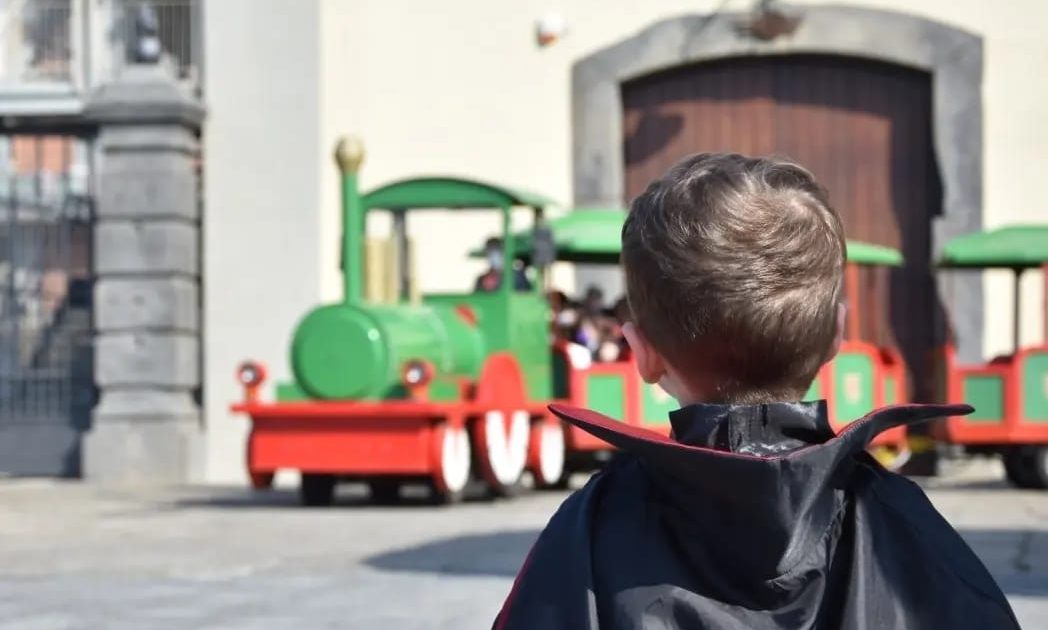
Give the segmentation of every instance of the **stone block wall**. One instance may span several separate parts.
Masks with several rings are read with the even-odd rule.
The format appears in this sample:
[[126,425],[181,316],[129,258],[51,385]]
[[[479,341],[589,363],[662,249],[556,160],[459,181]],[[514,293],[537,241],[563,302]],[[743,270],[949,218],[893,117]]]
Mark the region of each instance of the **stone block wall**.
[[95,480],[141,482],[183,482],[195,476],[194,455],[199,451],[200,411],[193,393],[200,384],[198,133],[204,111],[178,84],[169,68],[158,64],[128,67],[115,83],[103,87],[88,105],[88,116],[98,122],[96,220],[94,249],[95,285],[95,381],[101,393],[84,446],[84,477]]

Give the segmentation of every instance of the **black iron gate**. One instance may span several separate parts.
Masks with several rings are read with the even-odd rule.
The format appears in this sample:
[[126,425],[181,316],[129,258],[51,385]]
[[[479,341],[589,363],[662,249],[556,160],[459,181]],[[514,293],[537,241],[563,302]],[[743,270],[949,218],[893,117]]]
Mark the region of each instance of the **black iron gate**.
[[87,427],[95,396],[92,372],[92,215],[89,141],[74,135],[37,134],[29,135],[0,135],[0,475],[78,476],[80,469],[80,436]]

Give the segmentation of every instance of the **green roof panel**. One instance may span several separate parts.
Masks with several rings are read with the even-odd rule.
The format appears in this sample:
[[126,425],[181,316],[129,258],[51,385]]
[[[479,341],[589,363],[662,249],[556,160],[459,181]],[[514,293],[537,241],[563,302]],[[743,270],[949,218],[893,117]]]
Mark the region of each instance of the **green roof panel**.
[[1013,225],[958,237],[946,244],[939,264],[944,267],[1007,268],[1021,268],[1038,267],[1048,262],[1048,225]]
[[422,177],[397,181],[380,187],[364,195],[361,200],[365,209],[405,210],[410,209],[445,209],[490,208],[524,206],[539,208],[556,205],[551,199],[537,194],[469,179],[450,177]]
[[[621,235],[626,212],[619,209],[577,209],[567,214],[549,221],[549,227],[553,232],[557,260],[569,262],[609,264],[618,264],[621,251]],[[530,231],[516,234],[515,250],[521,253],[531,252],[531,236]]]
[[852,240],[848,240],[846,244],[848,262],[859,265],[882,266],[902,266],[903,262],[902,254],[897,250],[890,247]]
[[[620,209],[599,208],[595,209],[576,209],[568,214],[550,221],[549,226],[553,232],[557,256],[559,261],[605,264],[618,264],[621,251],[621,233],[627,212]],[[889,247],[849,240],[847,244],[848,261],[862,265],[901,266],[904,259],[899,251]],[[531,248],[531,234],[527,232],[516,233],[515,252],[526,257]]]

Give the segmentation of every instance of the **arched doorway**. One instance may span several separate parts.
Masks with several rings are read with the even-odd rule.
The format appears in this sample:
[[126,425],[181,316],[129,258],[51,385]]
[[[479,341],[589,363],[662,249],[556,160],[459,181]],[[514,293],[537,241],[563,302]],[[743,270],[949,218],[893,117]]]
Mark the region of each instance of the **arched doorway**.
[[[709,63],[782,58],[788,64],[799,55],[840,57],[871,72],[886,67],[903,82],[925,74],[922,80],[930,85],[925,114],[930,107],[931,135],[941,188],[941,215],[933,217],[925,259],[914,258],[920,248],[903,243],[914,264],[930,266],[941,245],[955,236],[982,229],[982,40],[977,34],[913,14],[852,6],[806,5],[794,9],[799,22],[793,33],[770,40],[754,39],[738,29],[750,15],[730,12],[681,16],[660,21],[575,62],[572,74],[573,185],[575,205],[595,207],[626,204],[630,191],[623,152],[625,96],[623,87],[661,72]],[[977,273],[965,278],[951,279],[949,293],[938,287],[939,297],[948,307],[950,329],[963,361],[982,360],[982,281]],[[820,173],[830,188],[842,188],[832,174]],[[818,159],[797,155],[820,172]],[[901,303],[896,308],[907,307],[897,318],[918,309]],[[859,238],[855,222],[863,219],[851,218],[853,235]],[[883,64],[859,64],[857,60],[877,60]],[[795,94],[794,101],[804,104],[804,94]],[[924,192],[935,197],[934,185]],[[905,76],[904,67],[918,72]],[[817,141],[829,144],[833,135]],[[875,222],[879,214],[864,214]]]
[[940,309],[930,268],[932,220],[941,212],[942,198],[932,139],[931,75],[900,65],[850,57],[823,55],[792,55],[728,59],[683,66],[622,83],[624,182],[626,200],[630,200],[683,155],[701,151],[731,151],[752,154],[780,154],[806,165],[830,191],[831,200],[842,216],[849,237],[901,249],[907,262],[902,269],[892,270],[889,281],[884,281],[884,270],[862,270],[859,281],[861,300],[860,339],[900,348],[911,369],[911,390],[918,399],[930,399],[933,393],[925,359],[942,336],[935,328]]

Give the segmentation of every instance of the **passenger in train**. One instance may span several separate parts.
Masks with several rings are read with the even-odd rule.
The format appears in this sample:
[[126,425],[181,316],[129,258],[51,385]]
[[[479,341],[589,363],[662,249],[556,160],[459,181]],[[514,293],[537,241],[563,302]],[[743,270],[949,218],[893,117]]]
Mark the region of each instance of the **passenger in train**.
[[552,290],[547,293],[551,311],[551,328],[555,339],[570,339],[573,330],[578,320],[578,312],[577,307],[562,290]]
[[584,314],[593,317],[603,314],[604,308],[604,294],[602,289],[595,285],[589,285],[586,290],[582,301]]
[[630,350],[628,342],[623,332],[623,326],[630,321],[628,301],[624,295],[618,299],[612,309],[611,314],[611,318],[613,325],[607,341],[615,346],[616,350],[615,360],[627,360],[630,356]]
[[573,334],[572,340],[588,349],[596,358],[602,342],[604,333],[603,328],[604,320],[603,303],[604,299],[602,289],[592,284],[587,289],[583,298],[578,321]]
[[[475,285],[475,292],[495,292],[501,287],[504,265],[504,254],[502,238],[492,237],[485,242],[484,253],[489,265],[489,269],[477,278]],[[532,286],[524,271],[523,265],[514,264],[514,282],[516,291],[530,291]]]
[[602,311],[598,321],[598,330],[600,341],[595,357],[598,362],[614,362],[623,360],[622,344],[623,340],[622,325],[615,317],[613,309]]
[[620,325],[624,325],[631,320],[628,301],[626,297],[622,295],[615,303],[612,309],[612,315]]
[[587,349],[596,362],[613,362],[625,359],[624,347],[625,343],[622,333],[622,322],[616,318],[616,311],[605,309],[603,292],[599,287],[590,285],[587,290],[578,309],[560,311],[569,315],[563,319],[567,321],[573,320],[572,324],[564,330],[568,340]]
[[716,153],[687,156],[634,200],[622,233],[622,252],[631,316],[623,328],[642,379],[669,392],[682,406],[669,414],[670,435],[639,428],[590,410],[551,404],[556,416],[621,450],[622,455],[563,503],[535,542],[494,624],[496,630],[650,628],[796,629],[1019,630],[1009,603],[980,560],[916,485],[878,465],[865,448],[883,430],[973,411],[968,405],[903,405],[874,411],[836,435],[829,423],[825,401],[801,402],[816,372],[838,352],[846,314],[840,300],[845,258],[844,229],[824,190],[807,170],[786,160]]

